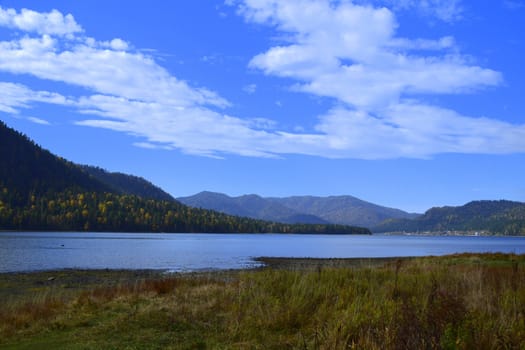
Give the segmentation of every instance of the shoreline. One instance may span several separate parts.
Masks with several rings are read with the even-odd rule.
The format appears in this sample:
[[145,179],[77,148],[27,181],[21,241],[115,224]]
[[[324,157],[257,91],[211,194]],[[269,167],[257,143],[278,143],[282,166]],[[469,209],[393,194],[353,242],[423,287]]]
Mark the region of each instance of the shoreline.
[[69,268],[54,270],[0,272],[0,300],[15,299],[20,299],[24,296],[52,292],[58,292],[67,295],[98,288],[109,288],[124,285],[131,285],[148,280],[156,280],[174,277],[199,277],[225,279],[246,272],[254,272],[267,269],[301,271],[308,271],[326,268],[353,268],[378,267],[394,263],[400,260],[414,259],[410,257],[364,258],[296,258],[274,257],[257,257],[252,260],[261,265],[257,266],[237,269],[211,269],[182,272],[173,272],[163,269],[81,269]]
[[[182,272],[173,272],[163,269],[80,269],[70,268],[55,270],[0,272],[0,298],[3,302],[22,300],[29,296],[53,294],[57,293],[67,299],[81,292],[99,289],[136,285],[147,281],[164,280],[174,278],[203,278],[211,280],[229,281],[246,272],[254,272],[269,270],[283,270],[303,272],[320,271],[324,269],[351,269],[391,267],[400,266],[417,259],[448,259],[475,262],[487,256],[502,254],[500,253],[464,253],[441,256],[395,257],[349,258],[298,258],[276,257],[257,257],[252,260],[261,265],[257,266],[237,269],[211,269]],[[525,254],[505,254],[501,255],[511,255],[517,257],[525,257]]]
[[28,275],[35,274],[52,277],[58,275],[73,274],[71,275],[85,274],[92,277],[97,273],[122,275],[127,276],[156,276],[185,275],[243,271],[255,271],[259,269],[269,268],[278,269],[291,269],[312,268],[320,266],[325,267],[358,267],[377,266],[382,264],[394,262],[398,260],[408,260],[416,258],[422,258],[431,256],[431,255],[426,256],[367,257],[337,258],[293,257],[273,257],[263,256],[251,258],[254,263],[254,267],[230,268],[223,269],[217,268],[208,268],[195,270],[179,271],[167,269],[143,268],[73,268],[68,267],[57,269],[29,270],[11,271],[0,271],[0,276],[9,275]]

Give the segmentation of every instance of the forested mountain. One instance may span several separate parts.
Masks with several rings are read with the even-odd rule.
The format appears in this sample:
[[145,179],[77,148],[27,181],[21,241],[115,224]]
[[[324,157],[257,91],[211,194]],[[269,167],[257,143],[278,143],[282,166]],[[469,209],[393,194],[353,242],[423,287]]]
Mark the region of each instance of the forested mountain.
[[514,235],[525,235],[525,203],[501,200],[498,201],[474,201],[462,206],[454,207],[449,206],[432,208],[423,215],[413,220],[388,220],[377,226],[372,229],[376,232],[424,232],[429,231],[433,232],[456,231],[486,231],[493,234]]
[[27,137],[9,128],[0,121],[0,187],[15,190],[22,196],[61,192],[67,190],[71,190],[83,192],[112,192],[121,194],[136,195],[147,199],[174,200],[174,198],[145,179],[136,176],[119,173],[111,173],[97,167],[87,166],[80,166],[56,156],[37,145]]
[[233,232],[317,233],[370,234],[369,230],[355,227],[336,225],[300,225],[280,224],[247,218],[236,217],[208,210],[191,208],[176,201],[160,189],[143,179],[123,174],[112,174],[96,168],[82,167],[57,157],[40,147],[23,135],[8,127],[0,121],[0,230],[112,231],[119,232]]
[[211,209],[234,215],[248,216],[254,218],[284,222],[334,223],[335,224],[363,226],[367,227],[376,225],[389,218],[414,218],[418,214],[410,214],[400,210],[384,207],[367,202],[351,196],[336,196],[326,197],[298,196],[282,198],[265,198],[255,195],[248,195],[236,197],[230,197],[224,194],[209,192],[202,192],[193,196],[177,198],[183,203],[198,208]]
[[386,207],[367,202],[352,196],[345,195],[341,196],[318,197],[314,196],[297,196],[282,198],[268,198],[270,201],[275,202],[299,212],[317,216],[328,222],[336,224],[353,225],[369,227],[376,225],[385,220],[391,218],[413,218],[419,215],[405,212],[401,210]]
[[110,187],[96,180],[73,163],[60,158],[41,148],[28,138],[20,133],[8,127],[0,120],[0,188],[17,194],[18,200],[23,202],[29,195],[38,196],[69,190],[80,192],[98,192],[111,191]]
[[192,207],[214,210],[232,215],[251,217],[252,218],[287,223],[306,223],[323,224],[328,222],[318,217],[298,212],[280,204],[261,197],[257,195],[247,195],[236,197],[231,197],[224,194],[205,191],[192,196],[176,198],[181,202]]
[[122,194],[133,195],[139,196],[146,199],[151,199],[171,201],[175,200],[172,196],[150,182],[141,177],[115,172],[109,172],[101,168],[82,164],[81,169],[115,191]]

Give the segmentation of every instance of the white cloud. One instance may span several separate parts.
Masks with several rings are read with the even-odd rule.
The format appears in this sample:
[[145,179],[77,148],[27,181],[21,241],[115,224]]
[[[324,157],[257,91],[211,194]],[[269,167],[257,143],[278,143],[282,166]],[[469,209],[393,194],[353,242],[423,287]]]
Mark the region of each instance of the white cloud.
[[264,130],[273,130],[277,128],[277,123],[276,121],[265,118],[254,118],[250,120],[248,125],[249,125],[253,128]]
[[124,41],[121,39],[117,38],[110,41],[109,45],[113,50],[121,51],[124,51],[128,49],[128,44]]
[[42,125],[49,125],[51,124],[47,121],[43,119],[35,117],[27,117],[28,120],[34,123]]
[[376,114],[342,108],[335,108],[322,117],[317,129],[326,135],[332,149],[332,156],[339,158],[351,157],[369,159],[382,159],[403,157],[416,158],[427,158],[438,153],[468,153],[501,154],[525,151],[525,125],[518,125],[487,118],[474,118],[461,115],[451,110],[437,107],[419,104],[413,101],[406,101],[386,108],[380,112],[380,118]]
[[409,40],[405,38],[393,38],[389,43],[389,47],[395,49],[418,50],[435,50],[437,51],[447,49],[455,49],[456,47],[455,39],[450,36],[446,36],[437,40],[417,39],[413,40]]
[[431,0],[417,1],[411,0],[412,6],[416,6],[422,11],[431,15],[433,15],[442,20],[448,22],[459,20],[462,18],[463,8],[461,5],[461,0]]
[[60,36],[73,34],[78,32],[82,32],[81,26],[77,24],[75,20],[71,14],[64,15],[60,12],[56,10],[46,13],[41,13],[26,9],[23,9],[19,12],[13,9],[3,9],[0,5],[0,26],[3,26],[28,32],[35,32],[39,34],[58,35]]
[[140,148],[149,149],[160,149],[161,147],[159,145],[146,142],[134,142],[133,145]]
[[461,4],[463,0],[363,0],[358,3],[372,3],[385,5],[390,7],[397,11],[402,10],[416,11],[422,15],[427,17],[436,18],[442,21],[449,22],[454,22],[462,19],[464,10]]
[[405,51],[416,50],[441,50],[454,47],[454,38],[449,36],[437,40],[397,38],[395,34],[396,23],[393,13],[384,8],[377,9],[345,2],[337,4],[326,1],[268,1],[246,0],[240,10],[248,20],[273,25],[295,39],[287,45],[276,46],[254,57],[249,66],[262,70],[267,74],[298,79],[296,89],[324,96],[334,97],[357,108],[382,108],[406,94],[435,93],[454,93],[468,91],[499,84],[502,78],[499,72],[467,64],[460,55],[448,52],[442,55],[422,56]]
[[[79,101],[79,106],[92,115],[99,115],[107,119],[88,119],[77,123],[81,125],[107,128],[147,138],[149,144],[161,145],[167,147],[182,149],[186,153],[199,155],[214,156],[218,153],[230,153],[248,156],[273,157],[277,149],[267,147],[267,140],[278,137],[262,130],[262,127],[268,127],[271,123],[262,119],[244,120],[219,113],[206,108],[194,106],[189,108],[180,108],[159,103],[146,102],[108,96],[96,95],[88,98],[84,98]],[[259,130],[251,129],[258,126]]]
[[[428,157],[435,154],[451,152],[468,153],[500,153],[525,151],[524,126],[511,124],[492,119],[466,117],[447,109],[429,105],[420,97],[425,94],[448,94],[471,93],[484,88],[501,84],[501,73],[471,63],[460,55],[454,37],[448,36],[436,40],[419,38],[413,39],[396,37],[397,24],[394,13],[385,8],[379,8],[347,2],[305,0],[299,1],[273,1],[245,0],[239,7],[239,13],[249,21],[274,27],[288,40],[252,58],[250,66],[267,74],[295,79],[294,90],[333,98],[344,104],[321,116],[316,130],[322,137],[322,147],[311,147],[308,153],[332,157],[379,158],[414,157]],[[459,1],[424,1],[416,3],[446,20],[460,15]],[[415,6],[416,2],[406,1],[398,5],[407,7]]]
[[119,50],[100,47],[106,44],[98,45],[89,40],[89,44],[78,43],[70,49],[62,49],[57,39],[45,35],[37,38],[25,37],[21,39],[7,42],[0,42],[0,70],[20,74],[30,74],[42,79],[64,82],[91,89],[99,93],[125,97],[131,99],[160,102],[171,105],[184,106],[195,104],[208,104],[224,107],[229,103],[209,90],[190,87],[186,82],[177,79],[160,66],[151,58],[141,53],[136,52],[122,51],[123,43],[118,43]]
[[[463,116],[453,111],[427,104],[419,95],[470,92],[500,83],[503,77],[497,72],[471,64],[461,57],[453,37],[448,36],[436,39],[413,39],[396,37],[396,17],[389,9],[355,5],[351,2],[331,2],[311,0],[279,1],[246,0],[238,10],[247,20],[272,26],[289,40],[279,46],[272,47],[252,59],[250,65],[266,74],[290,78],[296,81],[295,90],[335,98],[337,105],[319,117],[317,126],[309,131],[299,124],[292,133],[281,130],[275,121],[262,118],[240,118],[223,112],[231,104],[216,93],[205,88],[195,87],[173,75],[149,56],[122,39],[101,41],[81,35],[81,27],[67,31],[32,29],[28,35],[0,43],[0,71],[16,74],[30,75],[42,80],[65,83],[82,88],[82,96],[66,97],[56,92],[31,90],[28,86],[0,81],[0,112],[15,113],[32,107],[33,102],[66,105],[81,115],[78,125],[109,129],[133,135],[140,139],[133,145],[144,148],[177,149],[189,154],[214,157],[232,154],[255,157],[279,157],[287,153],[337,158],[365,158],[427,157],[444,152],[482,153],[525,152],[525,126],[511,124],[492,119]],[[1,15],[18,16],[16,10],[2,10]],[[73,17],[63,16],[56,16],[75,24]],[[10,24],[0,19],[0,23],[11,28],[22,29]],[[247,91],[256,91],[256,86],[247,85]]]
[[28,108],[32,102],[38,102],[56,104],[65,105],[70,104],[73,102],[61,95],[56,93],[45,91],[34,91],[23,85],[7,82],[0,82],[0,91],[3,91],[0,95],[0,111],[12,114],[18,114],[20,108]]

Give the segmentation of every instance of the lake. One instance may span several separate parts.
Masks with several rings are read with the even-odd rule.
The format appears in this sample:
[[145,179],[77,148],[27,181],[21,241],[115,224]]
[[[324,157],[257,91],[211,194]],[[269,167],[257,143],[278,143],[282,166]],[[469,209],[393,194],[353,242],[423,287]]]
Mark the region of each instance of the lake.
[[383,257],[441,255],[463,252],[507,252],[520,254],[525,253],[525,237],[388,236],[384,235],[360,236],[348,235],[220,234],[182,234],[116,233],[0,232],[0,272],[47,270],[70,268],[93,269],[159,269],[173,271],[193,271],[213,269],[233,269],[254,267],[258,264],[252,258],[262,256],[279,257],[351,258],[356,257]]

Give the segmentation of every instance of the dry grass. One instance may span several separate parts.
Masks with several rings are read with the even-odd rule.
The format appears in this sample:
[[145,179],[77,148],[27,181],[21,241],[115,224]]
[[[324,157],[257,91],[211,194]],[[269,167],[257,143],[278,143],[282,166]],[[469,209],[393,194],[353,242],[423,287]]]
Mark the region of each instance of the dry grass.
[[56,348],[203,349],[207,348],[232,349],[519,349],[525,348],[525,256],[501,254],[463,254],[450,256],[387,261],[376,267],[322,268],[317,260],[314,268],[286,270],[264,269],[251,271],[142,279],[117,285],[78,291],[74,297],[32,296],[27,300],[3,306],[0,312],[0,348]]

